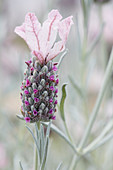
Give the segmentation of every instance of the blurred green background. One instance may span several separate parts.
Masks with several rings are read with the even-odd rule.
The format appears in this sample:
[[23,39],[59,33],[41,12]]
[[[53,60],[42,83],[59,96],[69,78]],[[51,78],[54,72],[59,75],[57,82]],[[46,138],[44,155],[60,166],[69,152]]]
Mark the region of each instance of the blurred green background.
[[[29,58],[30,52],[25,42],[14,33],[15,26],[21,25],[27,12],[35,12],[36,15],[41,23],[47,18],[47,13],[53,9],[58,9],[64,18],[68,17],[69,15],[73,15],[74,24],[71,29],[66,47],[68,51],[63,61],[59,70],[59,77],[60,81],[59,88],[59,102],[61,97],[61,88],[63,83],[68,83],[67,90],[67,97],[65,105],[65,109],[66,121],[74,142],[78,144],[83,134],[98,93],[101,87],[107,63],[109,59],[109,55],[113,44],[113,2],[112,0],[106,3],[96,3],[92,1],[88,15],[88,32],[85,44],[84,43],[84,26],[83,15],[80,0],[22,0],[0,0],[0,170],[20,170],[19,161],[21,161],[25,170],[32,170],[33,164],[33,141],[25,126],[25,122],[17,119],[16,114],[20,114],[20,108],[21,104],[20,97],[20,87],[23,76],[23,72],[26,66],[24,61]],[[59,136],[52,132],[50,133],[50,146],[47,164],[47,170],[54,170],[60,162],[63,162],[61,170],[68,170],[74,155],[73,150]],[[113,142],[112,140],[97,150],[86,156],[78,163],[77,170],[113,170]],[[96,137],[113,115],[113,96],[112,98],[113,75],[108,83],[108,87],[97,119],[93,128],[90,140]],[[89,49],[101,30],[102,24],[104,22],[104,27],[100,38],[93,51],[85,58],[80,59],[83,52]],[[58,110],[57,113],[56,111],[57,117],[54,122],[65,134],[65,130]],[[73,83],[79,86],[85,93],[85,101]],[[59,60],[60,56],[58,56],[55,61]],[[33,124],[29,126],[33,129]],[[80,38],[78,33],[78,32],[80,33]]]

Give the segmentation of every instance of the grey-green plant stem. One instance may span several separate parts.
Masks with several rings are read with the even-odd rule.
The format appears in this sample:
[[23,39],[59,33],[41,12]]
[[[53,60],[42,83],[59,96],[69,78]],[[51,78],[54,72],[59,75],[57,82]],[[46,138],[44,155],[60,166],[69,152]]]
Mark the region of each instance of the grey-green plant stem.
[[73,170],[75,170],[78,162],[80,160],[81,156],[79,156],[81,155],[77,156],[74,163]]
[[[112,139],[113,139],[113,132],[111,133],[106,136],[96,145],[92,148],[90,149],[90,152],[91,152],[96,149],[100,147]],[[89,150],[87,151],[88,150],[84,150],[83,153],[83,154],[87,154],[89,152]]]
[[87,152],[91,152],[89,151],[96,147],[96,144],[97,146],[99,142],[100,144],[100,142],[103,138],[113,127],[113,118],[105,127],[104,129],[98,137],[90,144],[85,148],[84,147],[83,154],[89,153]]
[[71,143],[73,143],[72,139],[68,130],[68,128],[66,122],[64,120],[64,124],[67,135]]
[[68,49],[66,49],[63,54],[62,54],[58,63],[57,69],[58,67],[58,70],[64,58],[68,51]]
[[[66,141],[75,153],[77,156],[78,152],[76,148],[77,147],[73,145],[70,141],[65,135],[64,133],[59,130],[56,126],[52,124],[51,126],[51,130],[55,132],[56,133]],[[47,126],[47,124],[43,122],[41,123],[46,126]]]
[[21,170],[23,170],[23,168],[20,160],[19,162]]
[[109,79],[112,73],[113,63],[113,49],[112,49],[110,57],[106,70],[102,86],[100,90],[99,94],[97,98],[96,103],[92,112],[91,115],[89,122],[83,137],[81,141],[79,146],[80,150],[83,148],[86,143],[89,136],[94,123],[96,118],[99,111],[100,106],[102,102],[103,96],[104,98],[105,90],[106,90]]
[[34,160],[35,164],[34,162],[35,168],[33,169],[37,170],[38,166],[38,156],[36,146],[34,143],[34,153],[35,151],[34,156]]
[[[33,152],[35,152],[34,159],[35,163],[35,167],[34,170],[37,170],[38,168],[38,154],[37,149],[35,143],[34,146],[35,151]],[[40,121],[36,123],[37,126],[39,131],[40,131]]]
[[86,7],[85,0],[81,0],[82,9],[84,18],[84,24],[85,28],[83,29],[86,29],[87,25],[87,12]]
[[86,55],[87,57],[90,56],[90,55],[93,51],[97,44],[101,38],[105,24],[103,22],[99,33],[91,45],[91,46],[87,52]]

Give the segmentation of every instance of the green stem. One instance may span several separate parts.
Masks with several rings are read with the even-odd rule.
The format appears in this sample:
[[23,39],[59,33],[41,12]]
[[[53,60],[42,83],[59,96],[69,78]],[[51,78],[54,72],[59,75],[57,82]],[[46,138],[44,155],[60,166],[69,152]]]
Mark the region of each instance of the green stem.
[[73,170],[75,170],[77,166],[78,161],[80,160],[81,156],[77,156],[74,163]]
[[[35,164],[34,162],[35,167],[34,170],[38,170],[38,155],[36,145],[35,143],[34,146],[35,144],[34,148],[35,156],[34,154],[34,158]],[[41,121],[37,122],[37,126],[39,131],[40,131],[40,122]]]
[[72,139],[70,135],[65,121],[64,120],[64,124],[67,135],[71,143],[72,142],[73,143]]
[[89,136],[95,120],[99,111],[100,106],[102,102],[103,96],[104,98],[105,91],[107,87],[109,79],[112,73],[113,63],[113,48],[112,50],[109,61],[107,67],[105,74],[105,75],[102,87],[97,98],[96,103],[91,115],[89,122],[83,137],[79,146],[80,150],[83,148],[86,143]]
[[37,170],[38,166],[38,156],[36,146],[34,146],[34,150],[35,154],[34,156],[35,162],[35,168],[33,169]]
[[99,144],[99,143],[104,137],[113,127],[113,120],[111,120],[107,125],[99,136],[91,143],[83,150],[83,154],[85,154],[89,152],[94,148],[97,147],[95,146]]
[[[67,137],[68,136],[64,136],[66,135],[61,131],[58,129],[60,128],[58,128],[54,125],[52,123],[51,128],[51,130],[55,132],[56,133],[67,142],[75,153],[77,156],[78,152],[76,146],[73,145]],[[47,124],[43,122],[42,124],[45,126],[47,126]]]

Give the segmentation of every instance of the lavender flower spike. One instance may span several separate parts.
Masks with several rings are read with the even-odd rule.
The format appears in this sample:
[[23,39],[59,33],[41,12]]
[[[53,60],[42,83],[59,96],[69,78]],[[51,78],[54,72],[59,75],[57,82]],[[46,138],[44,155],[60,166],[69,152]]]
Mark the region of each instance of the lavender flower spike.
[[[25,63],[28,65],[24,75],[24,79],[22,83],[21,89],[22,109],[23,107],[22,114],[24,115],[26,122],[48,121],[51,119],[55,120],[54,112],[55,113],[56,112],[57,96],[58,90],[57,86],[59,82],[59,80],[56,72],[57,70],[57,63],[53,63],[52,60],[53,59],[63,51],[64,51],[66,42],[70,31],[71,25],[73,24],[72,17],[72,16],[68,17],[62,20],[61,21],[62,17],[58,10],[52,10],[48,15],[48,17],[46,21],[41,25],[34,13],[28,13],[25,17],[25,21],[22,25],[15,28],[15,33],[16,33],[22,38],[25,40],[33,55],[31,59]],[[55,42],[56,37],[57,35],[57,31],[61,40],[57,42]]]

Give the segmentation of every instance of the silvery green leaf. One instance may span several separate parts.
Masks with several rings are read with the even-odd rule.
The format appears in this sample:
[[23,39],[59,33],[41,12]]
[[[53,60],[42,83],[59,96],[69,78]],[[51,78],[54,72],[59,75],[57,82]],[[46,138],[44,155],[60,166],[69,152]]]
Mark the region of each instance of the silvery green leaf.
[[50,129],[52,121],[50,119],[50,121],[47,128],[46,134],[46,138],[49,137],[50,131]]
[[44,170],[46,162],[47,156],[48,147],[49,141],[49,137],[51,124],[51,121],[50,121],[47,127],[46,133],[46,137],[44,147],[43,157],[41,165],[42,170]]
[[19,162],[21,170],[23,170],[23,167],[20,160]]
[[102,25],[99,33],[91,45],[91,46],[88,51],[86,55],[87,56],[89,56],[92,52],[99,41],[103,32],[104,26],[106,24],[103,23]]
[[18,118],[22,120],[24,120],[24,117],[21,115],[16,115],[17,117]]
[[37,138],[37,142],[39,143],[40,139],[40,135],[37,125],[37,123],[35,123],[36,134]]
[[40,133],[41,141],[41,150],[42,154],[44,150],[44,143],[45,139],[44,134],[44,128],[42,124],[41,125],[41,135]]
[[77,42],[78,48],[77,47],[78,50],[78,54],[80,58],[81,56],[81,40],[79,28],[78,21],[78,16],[76,16],[76,28],[77,34],[78,44]]
[[49,137],[47,135],[46,140],[44,150],[44,152],[41,166],[41,170],[44,170],[45,168],[46,161],[47,157],[48,146],[49,142]]
[[68,51],[68,50],[67,48],[60,58],[60,60],[59,60],[57,68],[59,68],[64,58]]
[[63,121],[65,121],[64,108],[64,104],[66,97],[66,92],[65,88],[67,84],[64,84],[62,87],[62,97],[60,103],[60,114]]
[[61,162],[56,169],[56,170],[60,170],[62,165],[62,162]]
[[[56,133],[68,143],[72,149],[76,154],[78,153],[75,146],[74,146],[66,136],[59,128],[52,124],[51,126],[51,130],[55,132]],[[41,123],[47,127],[48,124],[44,122]]]
[[81,98],[84,98],[84,94],[81,87],[79,86],[81,85],[77,85],[79,84],[75,82],[71,77],[70,75],[69,78],[69,79],[72,85]]
[[36,139],[31,129],[27,126],[26,127],[31,134],[33,138],[37,148],[37,152],[39,153],[39,147]]

